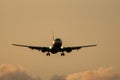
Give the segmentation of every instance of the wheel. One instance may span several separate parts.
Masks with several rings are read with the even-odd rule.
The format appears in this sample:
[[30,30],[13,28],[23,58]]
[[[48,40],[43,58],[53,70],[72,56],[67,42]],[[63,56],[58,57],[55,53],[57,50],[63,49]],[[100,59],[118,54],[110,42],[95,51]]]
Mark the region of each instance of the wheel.
[[45,54],[48,56],[50,56],[50,53]]
[[65,56],[64,52],[63,54],[62,52],[61,56]]

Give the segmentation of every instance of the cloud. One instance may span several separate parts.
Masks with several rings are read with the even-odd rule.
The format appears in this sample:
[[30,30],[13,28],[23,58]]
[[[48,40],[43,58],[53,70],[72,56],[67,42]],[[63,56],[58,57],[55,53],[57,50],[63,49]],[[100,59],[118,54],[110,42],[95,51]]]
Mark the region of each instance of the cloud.
[[34,77],[26,73],[26,72],[22,66],[16,66],[9,64],[0,64],[0,80],[42,80],[38,77]]
[[66,80],[66,76],[60,75],[56,75],[54,76],[49,80]]
[[120,80],[120,69],[108,68],[100,68],[96,70],[90,70],[78,73],[68,75],[66,80]]
[[[65,75],[67,76],[60,75],[56,75],[50,78],[49,80],[120,80],[120,68],[113,68],[109,67],[111,68],[100,68],[98,69],[85,71],[77,73],[71,74]],[[1,64],[0,67],[0,80],[41,80],[40,77],[33,77],[33,76],[28,74],[24,69],[22,66],[16,66],[9,64]]]

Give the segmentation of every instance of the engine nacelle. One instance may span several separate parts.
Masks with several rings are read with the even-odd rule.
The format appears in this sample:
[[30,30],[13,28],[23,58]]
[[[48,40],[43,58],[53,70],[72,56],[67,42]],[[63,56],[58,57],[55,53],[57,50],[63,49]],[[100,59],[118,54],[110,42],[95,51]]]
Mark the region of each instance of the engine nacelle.
[[66,51],[67,52],[69,53],[73,50],[71,48],[67,48]]
[[41,50],[42,53],[43,51],[43,53],[47,51],[47,50],[44,46]]

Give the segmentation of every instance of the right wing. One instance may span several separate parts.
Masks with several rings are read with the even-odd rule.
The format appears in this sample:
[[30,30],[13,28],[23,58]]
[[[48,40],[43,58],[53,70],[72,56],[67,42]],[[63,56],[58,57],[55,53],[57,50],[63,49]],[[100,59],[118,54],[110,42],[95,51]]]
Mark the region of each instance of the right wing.
[[78,50],[82,48],[90,47],[97,46],[97,44],[93,45],[90,45],[80,46],[68,47],[63,47],[62,51],[71,52],[73,50]]
[[34,46],[23,45],[17,44],[13,44],[11,45],[23,47],[27,47],[33,50],[33,49],[38,50],[42,50],[44,47],[44,50],[49,51],[49,47],[46,47]]
[[76,50],[74,49],[78,50],[82,48],[90,47],[97,46],[96,44],[94,45],[89,45],[81,46],[69,47],[73,50]]

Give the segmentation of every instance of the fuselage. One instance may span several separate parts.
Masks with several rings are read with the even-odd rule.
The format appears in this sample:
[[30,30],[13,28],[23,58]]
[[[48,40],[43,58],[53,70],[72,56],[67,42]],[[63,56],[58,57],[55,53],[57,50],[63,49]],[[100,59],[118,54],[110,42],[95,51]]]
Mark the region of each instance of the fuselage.
[[62,44],[62,40],[60,38],[56,38],[53,42],[51,51],[50,52],[54,54],[60,51],[61,49]]
[[60,38],[56,38],[53,42],[53,45],[51,46],[55,47],[59,47],[59,49],[62,45],[62,40]]

